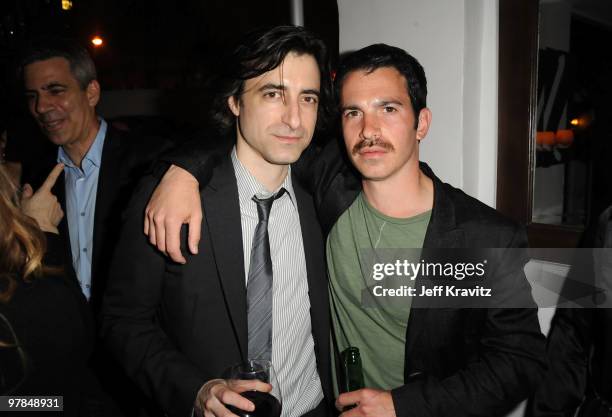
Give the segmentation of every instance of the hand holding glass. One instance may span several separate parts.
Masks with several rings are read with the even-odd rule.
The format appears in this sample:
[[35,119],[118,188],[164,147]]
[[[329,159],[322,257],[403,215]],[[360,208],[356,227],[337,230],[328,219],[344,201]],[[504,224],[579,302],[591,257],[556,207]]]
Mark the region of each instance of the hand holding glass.
[[254,359],[233,366],[226,370],[227,378],[233,380],[259,380],[268,384],[272,387],[270,392],[255,391],[253,390],[241,392],[241,395],[251,401],[255,406],[255,411],[247,411],[239,409],[230,405],[225,405],[230,411],[240,417],[280,417],[282,406],[282,399],[275,371],[270,361]]

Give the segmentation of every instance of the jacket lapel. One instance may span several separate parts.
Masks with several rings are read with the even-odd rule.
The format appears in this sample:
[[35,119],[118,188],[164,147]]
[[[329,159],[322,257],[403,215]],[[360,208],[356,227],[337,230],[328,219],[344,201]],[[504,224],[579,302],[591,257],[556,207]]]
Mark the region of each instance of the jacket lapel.
[[65,175],[63,171],[58,178],[55,185],[52,190],[52,192],[57,198],[64,213],[64,215],[58,226],[59,235],[61,244],[62,243],[64,267],[66,274],[76,280],[76,273],[74,270],[72,260],[72,253],[67,218],[65,184]]
[[245,274],[239,199],[235,174],[229,154],[215,170],[209,185],[202,190],[202,200],[204,216],[212,244],[214,259],[218,273],[222,290],[231,318],[235,333],[243,359],[247,359],[247,323]]
[[[323,239],[311,197],[302,189],[295,177],[293,177],[293,186],[299,210],[300,223],[306,263],[308,287],[308,294],[311,307],[311,325],[313,337],[317,351],[317,362],[320,366],[319,373],[322,378],[327,373],[327,360],[329,341],[329,317],[328,284],[326,277]],[[326,389],[326,380],[323,385]],[[325,395],[331,395],[327,391]]]
[[100,255],[103,249],[102,245],[105,240],[106,229],[105,220],[111,214],[112,206],[120,189],[121,172],[122,162],[120,134],[110,126],[108,126],[103,148],[100,169],[98,179],[97,191],[94,218],[93,235],[92,274],[91,278],[92,286],[92,297],[102,295],[97,293],[97,287],[105,288],[104,284],[99,282],[99,278],[95,272],[99,270],[98,265],[100,261],[104,262],[109,260],[100,259]]
[[[432,179],[434,187],[434,201],[430,221],[427,229],[423,247],[422,259],[427,259],[431,258],[429,249],[435,249],[456,248],[465,247],[464,231],[456,225],[455,210],[454,204],[444,189],[444,184],[438,179],[430,168],[425,163],[420,164],[421,169],[426,175]],[[406,345],[406,353],[414,352],[415,345],[421,337],[421,333],[425,330],[425,324],[432,322],[431,314],[435,314],[435,309],[428,309],[426,303],[421,305],[415,305],[413,300],[413,307],[411,311],[407,330]],[[415,298],[415,300],[423,300],[420,298]]]
[[[325,277],[324,267],[325,263],[322,243],[322,237],[319,229],[317,217],[312,203],[310,198],[298,184],[295,178],[293,178],[293,187],[296,195],[299,211],[300,223],[306,261],[307,276],[310,301],[311,306],[316,306],[317,313],[322,309],[327,310],[329,305],[324,301],[327,297],[327,281],[321,278]],[[317,314],[315,318],[316,322],[313,321],[313,330],[322,317]]]

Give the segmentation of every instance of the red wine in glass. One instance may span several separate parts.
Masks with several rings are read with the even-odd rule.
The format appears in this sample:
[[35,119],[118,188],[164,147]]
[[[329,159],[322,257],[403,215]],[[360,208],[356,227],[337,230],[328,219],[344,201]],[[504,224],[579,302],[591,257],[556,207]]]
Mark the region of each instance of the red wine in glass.
[[251,359],[233,366],[226,370],[224,374],[230,379],[239,380],[259,380],[269,384],[273,387],[271,392],[249,391],[242,392],[241,395],[251,401],[255,407],[255,411],[246,411],[230,405],[225,405],[230,411],[240,417],[280,417],[282,409],[282,399],[276,373],[270,361],[255,359]]
[[225,405],[230,411],[240,417],[280,417],[282,409],[281,404],[273,395],[267,393],[255,391],[246,391],[240,394],[251,401],[255,406],[255,411],[245,411],[229,405]]

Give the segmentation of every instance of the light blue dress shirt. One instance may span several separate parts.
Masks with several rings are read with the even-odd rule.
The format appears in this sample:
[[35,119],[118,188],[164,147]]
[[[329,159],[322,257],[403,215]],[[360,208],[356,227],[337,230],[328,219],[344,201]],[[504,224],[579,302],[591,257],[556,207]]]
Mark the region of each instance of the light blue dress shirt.
[[88,301],[91,295],[91,270],[93,251],[93,231],[98,181],[103,149],[107,128],[107,123],[100,118],[100,127],[92,145],[82,160],[80,168],[74,164],[62,147],[59,148],[57,160],[65,165],[64,172],[65,178],[66,214],[68,225],[72,256],[72,263],[82,290]]

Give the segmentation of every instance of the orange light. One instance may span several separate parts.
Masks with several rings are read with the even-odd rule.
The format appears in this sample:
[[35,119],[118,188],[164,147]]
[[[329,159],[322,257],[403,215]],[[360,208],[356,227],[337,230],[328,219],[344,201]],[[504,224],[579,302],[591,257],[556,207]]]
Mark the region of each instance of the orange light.
[[571,145],[574,140],[574,134],[572,130],[570,129],[561,129],[556,132],[555,137],[555,142],[560,145],[568,146]]
[[570,123],[573,126],[578,126],[580,124],[580,120],[576,118],[575,118],[571,120]]
[[95,37],[91,39],[91,43],[96,47],[100,47],[103,43],[104,42],[102,38],[98,36],[95,36]]
[[551,131],[540,131],[536,132],[536,143],[539,145],[553,145],[555,141],[555,133]]
[[71,10],[73,6],[72,1],[68,0],[62,0],[61,2],[63,11],[64,10]]

